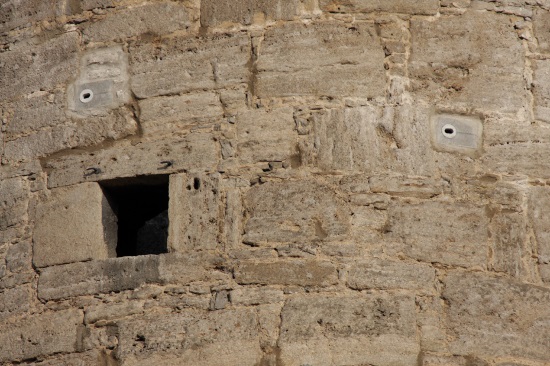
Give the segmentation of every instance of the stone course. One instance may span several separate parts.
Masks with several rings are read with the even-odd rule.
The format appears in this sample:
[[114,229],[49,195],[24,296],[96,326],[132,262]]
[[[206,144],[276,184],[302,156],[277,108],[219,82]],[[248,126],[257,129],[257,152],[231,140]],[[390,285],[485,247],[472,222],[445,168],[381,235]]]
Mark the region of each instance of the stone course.
[[541,0],[0,0],[0,366],[254,365],[259,366],[548,366],[550,361],[550,90],[550,2]]

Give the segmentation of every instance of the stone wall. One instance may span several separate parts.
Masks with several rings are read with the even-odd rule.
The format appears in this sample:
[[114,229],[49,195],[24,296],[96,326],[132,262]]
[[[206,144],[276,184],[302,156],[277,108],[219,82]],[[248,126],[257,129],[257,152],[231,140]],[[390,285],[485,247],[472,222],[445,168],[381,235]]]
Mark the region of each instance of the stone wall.
[[[202,365],[511,366],[550,366],[550,1],[539,0],[5,0],[0,5],[0,365]],[[158,183],[168,192],[167,210],[146,224],[153,228],[168,224],[163,254],[120,256],[121,213],[113,202],[141,202]],[[115,197],[134,188],[130,183],[148,182],[135,196]]]

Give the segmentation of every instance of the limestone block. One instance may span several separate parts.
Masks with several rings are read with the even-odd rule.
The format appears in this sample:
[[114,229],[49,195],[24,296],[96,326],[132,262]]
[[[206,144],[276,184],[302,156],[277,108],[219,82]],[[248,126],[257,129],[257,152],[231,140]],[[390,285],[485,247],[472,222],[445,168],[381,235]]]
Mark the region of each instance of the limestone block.
[[225,34],[198,38],[186,37],[175,37],[163,42],[163,47],[157,49],[157,43],[137,43],[130,48],[131,89],[138,98],[146,98],[156,96],[225,87],[244,83],[248,83],[249,76],[248,65],[250,54],[250,40],[246,34]]
[[35,293],[30,285],[19,286],[0,290],[0,320],[23,314],[29,310],[32,302],[35,297]]
[[216,0],[206,0],[201,2],[201,25],[208,27],[219,25],[225,22],[229,22],[240,23],[248,25],[254,22],[255,17],[260,16],[260,19],[266,18],[272,20],[290,20],[296,15],[300,1],[296,0],[240,0],[234,1],[226,0],[222,1]]
[[261,110],[252,110],[241,113],[237,116],[237,136],[238,142],[237,146],[238,154],[241,163],[252,163],[269,161],[283,161],[289,159],[292,155],[297,153],[297,134],[295,130],[295,125],[292,108],[284,108],[271,111]]
[[549,283],[550,281],[550,224],[547,219],[550,206],[550,188],[546,187],[531,187],[529,194],[529,218],[532,224],[537,244],[538,260],[540,273],[543,281]]
[[550,356],[550,349],[546,346],[550,331],[549,321],[550,317],[550,310],[548,306],[550,299],[550,290],[533,285],[518,282],[504,278],[492,278],[480,273],[471,273],[459,271],[452,271],[444,281],[444,287],[443,296],[448,304],[447,325],[455,336],[450,344],[450,351],[457,355],[471,355],[497,357],[512,356],[543,360],[548,360]]
[[0,181],[0,197],[3,197],[0,201],[0,231],[8,229],[11,227],[21,225],[27,218],[27,211],[29,203],[29,194],[27,182],[26,182],[21,178],[11,178]]
[[526,95],[523,77],[524,61],[524,51],[521,41],[517,35],[508,16],[484,12],[470,11],[460,16],[443,16],[435,20],[415,19],[411,20],[411,42],[410,75],[412,79],[412,89],[415,94],[431,103],[438,102],[464,108],[476,108],[514,113],[524,105]]
[[404,295],[389,295],[381,293],[338,297],[325,294],[295,298],[287,301],[282,312],[281,335],[279,341],[281,363],[291,366],[309,364],[359,365],[402,366],[409,366],[416,363],[420,349],[416,333],[415,308],[414,298]]
[[83,39],[88,42],[103,42],[113,40],[121,40],[146,33],[154,35],[161,35],[173,32],[179,30],[185,30],[189,28],[191,23],[187,8],[182,3],[168,2],[160,2],[123,9],[115,13],[109,13],[107,17],[97,22],[92,23],[84,27],[83,32]]
[[[49,169],[48,186],[51,188],[89,181],[95,181],[123,177],[130,177],[138,175],[168,174],[180,171],[198,169],[213,172],[219,160],[219,145],[211,134],[201,133],[193,133],[184,137],[178,138],[169,138],[159,141],[143,141],[131,146],[123,145],[108,148],[95,152],[83,152],[79,154],[72,154],[50,160],[47,165]],[[100,174],[85,176],[89,167],[96,167],[102,170]],[[171,161],[172,165],[167,168],[161,161]]]
[[395,249],[404,253],[408,256],[423,261],[470,267],[480,267],[485,268],[487,260],[488,222],[484,207],[464,203],[426,202],[418,204],[392,205],[389,209],[388,237],[400,242]]
[[421,348],[423,351],[442,352],[447,350],[447,342],[446,329],[443,320],[444,313],[443,309],[445,305],[443,300],[438,296],[417,296],[415,300],[417,307],[417,323],[420,333],[420,338]]
[[384,65],[384,53],[373,24],[357,22],[351,25],[334,22],[321,22],[308,25],[297,23],[290,23],[268,29],[265,34],[257,64],[257,81],[255,85],[255,93],[261,97],[277,97],[301,95],[328,96],[355,96],[369,98],[384,96],[386,85]]
[[487,147],[481,161],[485,171],[492,173],[503,174],[516,174],[524,175],[535,178],[550,178],[550,170],[543,157],[550,153],[550,143],[537,143],[535,139],[534,141],[521,141],[513,144],[505,143]]
[[31,243],[26,241],[24,241],[12,245],[9,247],[6,255],[6,259],[7,267],[12,273],[17,273],[32,270],[31,261],[33,250]]
[[[534,71],[533,76],[533,87],[532,91],[534,96],[534,110],[536,119],[546,122],[550,122],[550,60],[532,60],[532,67]],[[550,40],[550,33],[549,35],[549,42]]]
[[0,75],[2,73],[3,85],[11,85],[0,89],[0,100],[9,100],[14,99],[18,96],[41,90],[47,90],[70,79],[75,78],[78,68],[79,36],[77,32],[68,32],[38,45],[22,45],[0,54]]
[[218,237],[220,222],[220,216],[221,194],[219,184],[219,174],[198,174],[194,175],[184,174],[170,176],[170,196],[169,213],[170,221],[168,243],[171,252],[184,253],[200,250],[212,250],[218,248]]
[[82,323],[82,313],[78,310],[66,310],[64,311],[38,314],[21,320],[15,323],[0,323],[0,362],[12,360],[21,360],[63,352],[73,352],[77,351],[78,325]]
[[258,365],[262,356],[259,340],[258,318],[255,309],[242,308],[233,310],[222,310],[211,312],[188,310],[179,313],[169,314],[153,314],[136,319],[123,320],[117,323],[119,332],[119,341],[117,355],[124,365],[180,365],[184,364],[201,366]]
[[420,366],[489,366],[489,363],[478,358],[474,356],[468,356],[464,357],[460,356],[443,356],[431,354],[422,355]]
[[218,96],[214,93],[196,93],[179,96],[174,96],[155,98],[151,98],[139,101],[140,113],[140,121],[144,134],[154,136],[173,134],[176,131],[180,131],[194,124],[209,124],[218,123],[223,117],[223,110]]
[[331,285],[336,284],[338,280],[336,267],[329,262],[324,261],[302,260],[280,260],[275,262],[244,262],[237,265],[235,271],[235,280],[240,284],[286,285],[309,286],[318,286],[325,287]]
[[537,40],[538,44],[538,51],[541,53],[550,53],[550,11],[547,9],[538,8],[534,13],[533,20],[533,26],[534,34]]
[[493,253],[493,259],[492,267],[495,271],[507,273],[513,277],[520,278],[530,272],[530,268],[525,268],[531,257],[531,252],[528,248],[529,239],[527,233],[527,220],[523,213],[497,213],[491,220],[490,228],[491,236],[494,241],[492,253]]
[[373,0],[353,0],[349,1],[333,0],[320,0],[320,6],[322,10],[330,12],[342,13],[365,12],[363,13],[374,12],[387,12],[426,15],[436,15],[439,9],[439,1],[435,0],[422,0],[413,2],[406,0],[387,0],[383,1]]
[[344,203],[330,188],[311,181],[285,181],[283,182],[271,182],[253,187],[248,192],[245,198],[245,207],[248,214],[248,219],[245,224],[245,230],[244,241],[257,244],[275,242],[302,242],[308,240],[334,239],[345,236],[349,230],[350,214]]
[[283,302],[284,298],[283,291],[278,289],[273,289],[265,287],[240,287],[233,290],[230,294],[231,303],[237,306],[247,306],[258,305]]
[[161,256],[156,255],[114,258],[85,262],[80,262],[43,268],[40,273],[38,284],[38,298],[45,300],[63,299],[78,296],[88,295],[133,289],[147,283],[160,283],[159,264]]
[[144,313],[143,302],[137,301],[127,301],[123,303],[115,303],[101,304],[88,307],[85,312],[84,321],[87,324],[95,323],[99,321],[110,321],[115,319],[133,315]]
[[96,183],[84,183],[77,185],[54,189],[48,199],[38,205],[36,209],[35,225],[33,234],[34,248],[33,264],[39,267],[97,259],[103,259],[115,256],[116,246],[116,234],[105,231],[116,218],[100,186]]
[[386,193],[392,196],[424,198],[424,199],[434,197],[450,190],[448,183],[444,180],[427,177],[412,176],[412,177],[393,174],[390,173],[373,176],[369,178],[369,183],[371,191],[375,193]]
[[81,352],[69,354],[59,354],[42,361],[32,362],[24,365],[33,366],[57,366],[61,365],[66,366],[88,366],[93,365],[116,366],[117,362],[110,353],[109,351],[90,350],[86,352]]
[[435,270],[430,266],[422,264],[385,260],[373,258],[369,260],[364,260],[353,264],[349,266],[347,285],[352,288],[357,290],[372,289],[382,289],[386,290],[397,289],[404,289],[425,292],[433,292],[435,289]]
[[9,0],[1,2],[0,7],[0,33],[6,32],[18,27],[26,26],[39,21],[52,18],[67,13],[63,10],[67,9],[67,0],[42,1],[42,0]]

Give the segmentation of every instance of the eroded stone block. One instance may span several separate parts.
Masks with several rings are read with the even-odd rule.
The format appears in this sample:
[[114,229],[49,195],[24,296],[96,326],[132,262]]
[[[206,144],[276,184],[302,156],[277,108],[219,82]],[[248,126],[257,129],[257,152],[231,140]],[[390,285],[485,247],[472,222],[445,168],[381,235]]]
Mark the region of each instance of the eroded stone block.
[[0,195],[3,199],[0,199],[0,230],[5,230],[11,227],[20,225],[27,219],[27,211],[29,203],[29,192],[27,182],[20,178],[11,178],[0,181]]
[[299,242],[309,240],[335,239],[346,235],[349,230],[350,213],[344,204],[330,188],[314,182],[294,181],[287,181],[278,183],[273,182],[260,185],[250,189],[245,198],[245,207],[249,213],[248,220],[245,224],[245,230],[244,241],[259,244],[275,242]]
[[249,72],[247,64],[250,57],[250,40],[246,34],[226,34],[201,38],[183,37],[176,37],[165,41],[159,54],[156,43],[138,43],[130,48],[131,88],[138,98],[146,98],[154,96],[218,88],[245,83],[249,81]]
[[550,356],[550,350],[546,346],[550,331],[548,324],[550,317],[550,309],[547,305],[550,300],[550,290],[536,286],[518,282],[504,278],[492,278],[480,273],[471,273],[459,271],[450,272],[444,282],[443,296],[449,305],[447,316],[447,324],[452,332],[456,335],[450,344],[450,349],[453,354],[460,355],[471,355],[498,357],[511,356],[542,360],[548,360]]
[[484,207],[461,203],[425,202],[426,203],[397,206],[389,206],[389,219],[388,234],[392,239],[400,241],[395,250],[402,251],[409,256],[423,261],[470,267],[478,267],[485,268],[487,260],[488,220]]
[[547,219],[550,206],[550,189],[547,187],[532,187],[529,193],[529,217],[533,227],[537,243],[538,261],[541,276],[544,282],[550,282],[550,224]]
[[55,17],[67,13],[63,10],[69,10],[67,6],[67,0],[56,0],[52,1],[34,0],[5,0],[0,5],[0,33],[6,32],[18,27],[27,26],[35,22]]
[[433,15],[437,13],[439,8],[439,1],[435,0],[422,0],[413,2],[406,0],[387,0],[383,1],[373,0],[353,0],[349,1],[333,0],[320,0],[320,5],[321,9],[330,12],[340,13],[359,12],[367,13],[372,12],[384,12],[401,13],[425,15]]
[[54,189],[48,199],[38,205],[36,209],[35,224],[33,235],[34,249],[33,264],[39,267],[96,259],[103,259],[115,256],[116,240],[116,233],[107,233],[106,229],[115,218],[111,208],[99,185],[95,183],[85,183],[77,185]]
[[538,51],[542,53],[550,53],[550,11],[547,9],[538,8],[534,13],[533,20],[533,26],[534,34],[537,40],[538,44]]
[[262,354],[259,340],[258,317],[255,309],[241,309],[206,312],[194,310],[187,310],[179,313],[147,316],[137,319],[131,319],[118,322],[119,338],[117,356],[125,364],[139,365],[166,364],[186,364],[202,366],[250,365],[259,364]]
[[521,42],[514,29],[513,24],[506,15],[498,15],[486,12],[470,11],[460,16],[442,16],[436,20],[416,19],[411,20],[411,56],[409,69],[412,81],[411,87],[415,94],[431,103],[438,102],[455,106],[491,110],[514,113],[524,105],[526,96],[523,77],[524,63],[524,50]]
[[290,23],[268,29],[263,40],[260,55],[257,62],[257,81],[255,85],[255,93],[261,97],[277,97],[303,95],[328,96],[357,96],[365,98],[385,95],[386,76],[383,66],[384,54],[373,24],[357,22],[351,25],[334,22],[321,22],[308,25],[297,23]]
[[[550,122],[550,60],[532,60],[532,66],[534,71],[533,76],[533,93],[535,101],[534,109],[535,113],[535,118],[545,122]],[[549,42],[550,40],[550,33],[549,35]]]
[[82,323],[82,312],[78,310],[67,310],[63,311],[50,313],[44,313],[25,318],[15,323],[0,323],[0,362],[14,360],[21,360],[63,352],[73,352],[77,351],[78,335],[78,325]]
[[201,2],[201,25],[206,26],[214,26],[222,24],[224,22],[230,22],[241,23],[247,25],[253,23],[255,15],[272,20],[290,20],[296,15],[300,1],[296,0],[240,0],[234,1],[226,0],[222,1],[218,0],[206,0]]
[[415,364],[420,350],[416,332],[415,309],[414,298],[405,295],[367,294],[352,296],[333,296],[322,294],[291,299],[285,305],[282,312],[281,336],[279,342],[282,363],[289,366],[309,364],[325,364],[329,359],[331,364],[350,365],[409,366]]

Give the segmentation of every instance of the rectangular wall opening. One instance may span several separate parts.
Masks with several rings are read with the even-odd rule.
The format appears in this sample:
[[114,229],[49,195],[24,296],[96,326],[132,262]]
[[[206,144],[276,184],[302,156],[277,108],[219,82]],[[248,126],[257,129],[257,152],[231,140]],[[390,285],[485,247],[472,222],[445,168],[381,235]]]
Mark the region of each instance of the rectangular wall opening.
[[116,234],[112,232],[112,236],[116,236],[116,256],[120,257],[167,253],[168,249],[167,244],[169,220],[168,214],[169,196],[169,175],[158,175],[154,176],[144,176],[118,179],[99,182],[115,216],[116,224],[111,224],[111,231],[116,230]]

